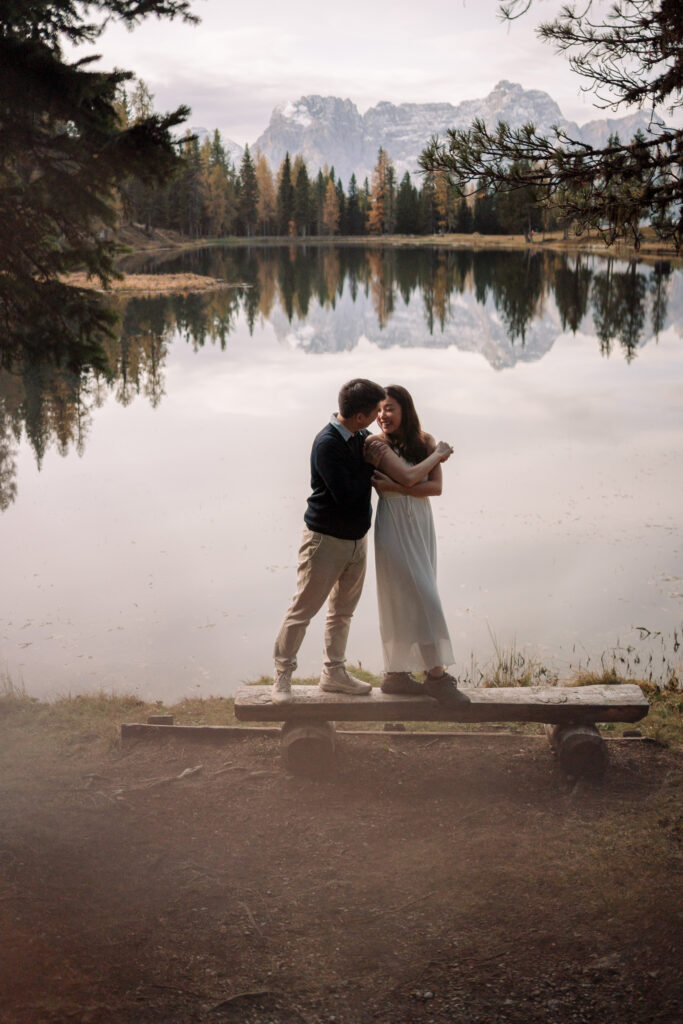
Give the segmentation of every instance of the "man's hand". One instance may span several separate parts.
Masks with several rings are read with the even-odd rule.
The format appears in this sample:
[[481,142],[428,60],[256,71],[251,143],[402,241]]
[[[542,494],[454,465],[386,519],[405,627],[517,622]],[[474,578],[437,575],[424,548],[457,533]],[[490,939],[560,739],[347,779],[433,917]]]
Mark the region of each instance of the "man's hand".
[[441,441],[437,443],[435,451],[441,456],[440,462],[445,462],[450,456],[454,450],[450,444],[446,442]]
[[399,485],[388,476],[375,469],[371,477],[371,482],[377,491],[380,493],[399,489]]

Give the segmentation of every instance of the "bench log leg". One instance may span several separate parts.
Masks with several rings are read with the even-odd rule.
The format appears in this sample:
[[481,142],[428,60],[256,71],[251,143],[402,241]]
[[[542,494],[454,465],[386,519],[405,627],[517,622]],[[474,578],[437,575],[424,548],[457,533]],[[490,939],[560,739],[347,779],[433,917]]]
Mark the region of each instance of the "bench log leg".
[[336,737],[334,723],[328,721],[308,722],[286,721],[281,728],[281,744],[283,761],[287,770],[297,775],[315,776],[327,774],[333,769],[335,757]]
[[588,776],[599,777],[604,774],[607,764],[607,747],[596,726],[592,724],[580,724],[550,725],[546,724],[545,728],[547,737],[556,753],[562,770],[568,775],[575,777]]

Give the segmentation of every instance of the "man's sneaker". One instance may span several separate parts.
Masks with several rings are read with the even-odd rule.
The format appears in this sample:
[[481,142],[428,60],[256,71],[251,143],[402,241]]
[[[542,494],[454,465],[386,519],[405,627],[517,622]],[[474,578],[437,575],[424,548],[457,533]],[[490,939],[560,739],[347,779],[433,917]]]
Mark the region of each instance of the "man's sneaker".
[[417,680],[408,672],[394,672],[385,674],[382,680],[381,687],[382,692],[386,694],[401,695],[414,695],[416,696],[425,695],[426,692],[424,684]]
[[329,692],[334,692],[355,695],[367,695],[371,692],[372,688],[371,684],[360,680],[352,676],[344,669],[336,669],[332,675],[323,672],[320,678],[319,687],[322,691]]
[[442,704],[451,706],[464,704],[470,702],[468,697],[457,689],[457,680],[445,671],[443,675],[437,678],[427,675],[424,684],[424,688],[426,693],[437,700]]
[[293,699],[291,691],[291,674],[276,671],[273,685],[271,689],[271,701],[276,704],[290,703]]

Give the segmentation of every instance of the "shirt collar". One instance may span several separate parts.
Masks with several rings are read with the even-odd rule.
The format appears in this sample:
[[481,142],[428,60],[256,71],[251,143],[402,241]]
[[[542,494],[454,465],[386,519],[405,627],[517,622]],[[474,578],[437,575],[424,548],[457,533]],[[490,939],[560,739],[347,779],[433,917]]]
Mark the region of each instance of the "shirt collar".
[[336,412],[330,417],[330,422],[339,432],[345,441],[347,442],[355,435],[350,431],[341,423],[339,421]]

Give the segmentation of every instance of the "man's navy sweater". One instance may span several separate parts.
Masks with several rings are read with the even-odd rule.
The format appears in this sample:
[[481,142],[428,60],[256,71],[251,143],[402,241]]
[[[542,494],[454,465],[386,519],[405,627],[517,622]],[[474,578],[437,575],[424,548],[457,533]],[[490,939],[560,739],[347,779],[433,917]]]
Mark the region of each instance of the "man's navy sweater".
[[363,444],[370,431],[361,430],[347,441],[336,427],[329,423],[318,434],[313,443],[311,454],[311,485],[312,489],[304,519],[307,526],[313,531],[344,539],[358,540],[367,533],[371,522],[371,476],[374,468],[363,459]]

